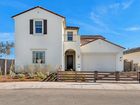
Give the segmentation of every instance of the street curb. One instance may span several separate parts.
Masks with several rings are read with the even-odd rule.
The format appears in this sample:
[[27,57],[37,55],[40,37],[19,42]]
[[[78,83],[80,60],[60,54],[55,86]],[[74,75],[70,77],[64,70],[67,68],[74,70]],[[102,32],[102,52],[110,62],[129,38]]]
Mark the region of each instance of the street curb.
[[0,89],[3,89],[1,90],[6,89],[86,89],[101,90],[140,90],[140,84],[121,84],[115,83],[117,84],[113,83],[115,84],[109,83],[81,83],[65,82],[9,82],[9,83],[7,82],[5,83],[0,83]]

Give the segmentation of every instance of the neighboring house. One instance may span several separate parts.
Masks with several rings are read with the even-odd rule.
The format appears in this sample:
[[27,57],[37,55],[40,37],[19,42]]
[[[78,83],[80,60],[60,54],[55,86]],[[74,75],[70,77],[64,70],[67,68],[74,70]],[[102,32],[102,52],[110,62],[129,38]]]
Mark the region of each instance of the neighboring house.
[[[123,56],[125,63],[126,61],[126,66],[128,66],[130,67],[128,68],[129,67],[125,67],[129,69],[129,71],[135,71],[139,69],[140,69],[140,47],[137,48],[135,48],[129,49],[125,51],[124,52],[124,56]],[[129,65],[130,65],[131,66],[129,66]]]
[[95,36],[91,35],[90,36],[84,35],[79,35],[78,30],[79,32],[79,28],[77,27],[70,26],[66,26],[66,18],[49,10],[47,10],[41,7],[37,6],[14,16],[13,17],[15,21],[15,53],[16,67],[23,66],[38,64],[47,65],[51,66],[51,70],[57,71],[56,70],[60,67],[64,70],[74,70],[81,71],[79,70],[87,71],[85,70],[110,71],[122,71],[123,69],[123,52],[124,48],[108,41],[103,37],[98,35]]

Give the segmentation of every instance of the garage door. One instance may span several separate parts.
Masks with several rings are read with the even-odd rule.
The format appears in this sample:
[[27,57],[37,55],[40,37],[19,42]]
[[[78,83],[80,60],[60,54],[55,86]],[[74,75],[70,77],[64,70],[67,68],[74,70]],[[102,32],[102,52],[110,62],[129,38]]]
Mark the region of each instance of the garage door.
[[117,55],[108,53],[104,54],[100,53],[100,54],[93,53],[91,54],[82,54],[82,62],[80,63],[82,63],[81,67],[82,65],[82,70],[85,71],[115,71],[116,69],[116,56]]

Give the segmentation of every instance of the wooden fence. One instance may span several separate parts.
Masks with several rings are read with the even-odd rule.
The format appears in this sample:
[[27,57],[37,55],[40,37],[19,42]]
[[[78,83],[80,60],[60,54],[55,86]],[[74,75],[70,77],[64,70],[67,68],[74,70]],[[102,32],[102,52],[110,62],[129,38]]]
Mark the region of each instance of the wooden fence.
[[57,81],[70,82],[92,82],[105,81],[109,81],[107,82],[112,81],[136,81],[140,83],[140,72],[106,72],[90,71],[58,71],[57,74]]

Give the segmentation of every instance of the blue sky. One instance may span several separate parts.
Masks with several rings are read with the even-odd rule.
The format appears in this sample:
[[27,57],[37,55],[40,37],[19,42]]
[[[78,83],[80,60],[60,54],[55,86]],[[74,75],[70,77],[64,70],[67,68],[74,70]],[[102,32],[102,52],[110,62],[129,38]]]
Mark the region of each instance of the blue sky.
[[66,17],[67,25],[78,26],[80,27],[80,34],[90,34],[94,35],[98,34],[102,35],[108,39],[109,40],[113,42],[123,46],[127,48],[140,47],[140,40],[139,42],[140,36],[140,0],[1,0],[0,3],[0,41],[14,41],[14,22],[11,16],[38,5],[57,13],[62,15]]

